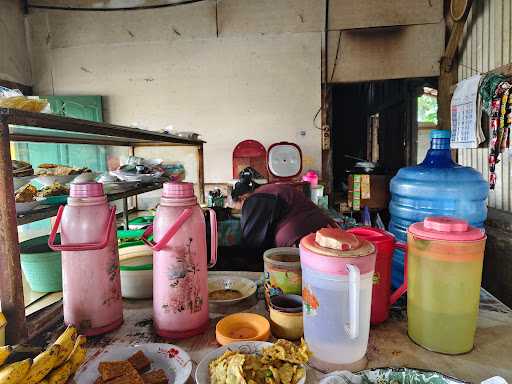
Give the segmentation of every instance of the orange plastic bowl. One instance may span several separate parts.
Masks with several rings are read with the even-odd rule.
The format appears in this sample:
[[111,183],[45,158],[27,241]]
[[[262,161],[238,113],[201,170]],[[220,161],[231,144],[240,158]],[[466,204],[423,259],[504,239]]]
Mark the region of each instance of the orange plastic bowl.
[[217,342],[221,345],[225,345],[233,342],[248,341],[267,341],[270,336],[270,323],[266,318],[260,315],[251,313],[237,313],[225,317],[219,321],[216,327],[216,336]]

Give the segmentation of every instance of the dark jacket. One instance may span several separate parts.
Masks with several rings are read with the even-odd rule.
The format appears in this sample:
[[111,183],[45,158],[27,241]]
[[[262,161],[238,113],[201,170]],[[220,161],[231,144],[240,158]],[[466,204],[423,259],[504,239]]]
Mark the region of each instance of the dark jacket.
[[242,236],[246,245],[255,248],[289,247],[297,244],[301,238],[321,228],[330,226],[334,224],[328,216],[300,191],[288,184],[268,184],[260,187],[250,196],[245,201],[242,208],[241,219]]

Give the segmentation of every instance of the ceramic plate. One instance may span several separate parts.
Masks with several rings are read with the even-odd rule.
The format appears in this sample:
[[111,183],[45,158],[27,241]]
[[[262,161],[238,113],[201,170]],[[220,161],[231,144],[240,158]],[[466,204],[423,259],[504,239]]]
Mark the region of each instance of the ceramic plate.
[[208,279],[208,293],[219,290],[235,290],[241,293],[241,297],[233,299],[228,299],[216,300],[209,298],[209,302],[213,304],[234,304],[244,300],[253,295],[257,291],[257,286],[255,282],[249,279],[240,277],[225,275],[227,276],[210,276]]
[[359,372],[359,375],[362,376],[363,380],[362,384],[385,383],[412,384],[462,384],[467,382],[447,376],[437,372],[418,369],[406,368],[376,368],[374,369],[370,369]]
[[[196,369],[195,378],[197,384],[210,384],[209,373],[209,363],[213,360],[221,356],[226,350],[235,351],[239,351],[242,353],[249,354],[258,353],[265,348],[271,347],[274,344],[267,342],[256,341],[252,342],[238,342],[229,344],[208,353],[201,361]],[[305,375],[299,382],[298,384],[303,384],[307,381]]]
[[91,356],[77,372],[74,379],[77,384],[93,384],[99,375],[98,370],[98,366],[101,361],[108,361],[125,360],[138,351],[142,351],[152,362],[151,369],[164,369],[170,384],[182,384],[186,383],[191,373],[192,367],[192,362],[188,354],[178,347],[171,344],[157,343],[142,344],[130,346],[122,345],[112,345],[98,351]]

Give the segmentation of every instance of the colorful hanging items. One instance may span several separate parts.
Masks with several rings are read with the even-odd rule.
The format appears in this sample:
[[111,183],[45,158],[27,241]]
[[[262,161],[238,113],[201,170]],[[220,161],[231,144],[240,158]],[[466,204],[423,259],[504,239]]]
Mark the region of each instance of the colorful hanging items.
[[[511,98],[509,98],[510,91],[512,84],[506,81],[501,81],[496,87],[490,103],[489,126],[489,132],[490,136],[488,161],[489,165],[489,179],[490,189],[493,190],[496,184],[496,175],[495,171],[496,165],[499,161],[499,156],[504,150],[508,148],[510,141],[510,126],[512,122],[512,117],[510,116]],[[487,95],[488,94],[482,95],[484,107]],[[494,83],[489,81],[488,84]]]

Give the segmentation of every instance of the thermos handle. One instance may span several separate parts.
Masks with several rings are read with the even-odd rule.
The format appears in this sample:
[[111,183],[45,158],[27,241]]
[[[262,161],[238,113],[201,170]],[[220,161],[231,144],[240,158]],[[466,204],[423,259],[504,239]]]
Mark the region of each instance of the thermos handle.
[[188,208],[183,211],[175,222],[167,231],[161,239],[161,240],[156,243],[147,238],[153,233],[153,225],[150,225],[142,235],[141,240],[153,250],[155,251],[159,251],[163,249],[186,221],[192,216],[193,210],[190,208]]
[[51,231],[48,241],[48,245],[52,250],[57,251],[84,251],[99,250],[105,248],[111,238],[113,224],[114,224],[116,212],[116,208],[114,207],[111,208],[107,224],[107,230],[104,239],[99,243],[92,243],[70,244],[63,245],[61,244],[55,244],[55,240],[56,236],[62,217],[64,209],[64,206],[60,206],[57,214],[56,219]]
[[360,299],[360,271],[358,267],[351,264],[347,264],[346,266],[349,273],[349,322],[345,326],[345,330],[348,335],[350,339],[356,339],[359,335],[359,321]]
[[395,249],[399,249],[403,251],[404,253],[404,281],[402,285],[394,291],[390,297],[390,304],[394,304],[403,294],[407,292],[407,244],[399,242],[396,242],[394,246]]
[[215,210],[211,209],[209,209],[210,217],[210,228],[211,244],[211,248],[210,263],[208,264],[208,268],[213,268],[215,265],[217,261],[217,237],[218,239],[217,230],[217,221],[216,214]]

